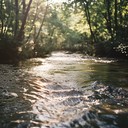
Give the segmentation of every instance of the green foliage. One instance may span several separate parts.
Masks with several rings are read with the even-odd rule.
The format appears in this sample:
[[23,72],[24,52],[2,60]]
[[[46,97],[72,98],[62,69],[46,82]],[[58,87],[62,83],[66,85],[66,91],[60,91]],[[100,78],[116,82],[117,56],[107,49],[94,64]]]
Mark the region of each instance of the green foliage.
[[127,0],[113,0],[115,1],[107,0],[71,0],[67,3],[59,4],[52,4],[47,1],[43,0],[27,0],[29,1],[21,0],[0,0],[0,57],[8,59],[17,58],[23,59],[33,57],[41,57],[45,54],[50,52],[54,50],[65,50],[80,51],[90,55],[106,56],[111,57],[116,57],[121,56],[128,57],[128,35],[127,37],[128,29],[128,9]]
[[0,60],[4,60],[3,59],[7,61],[17,60],[19,58],[19,54],[18,47],[22,45],[22,41],[24,40],[25,36],[25,30],[26,20],[28,16],[28,13],[30,9],[30,6],[32,2],[32,0],[31,0],[27,2],[19,0],[20,1],[16,0],[14,1],[12,0],[0,0],[0,34],[0,41],[1,51],[0,58],[3,58]]
[[[89,0],[91,1],[85,0],[75,0],[71,2],[73,3],[71,4],[76,4],[76,3],[82,7],[85,13],[86,20],[87,20],[90,27],[90,29],[91,37],[94,43],[95,49],[97,55],[104,55],[102,54],[103,52],[106,57],[108,55],[116,57],[121,56],[127,57],[128,51],[127,47],[128,45],[128,35],[127,37],[128,29],[128,12],[127,14],[128,8],[128,4],[127,0],[113,0],[115,1],[107,0]],[[100,50],[103,49],[105,50]],[[121,54],[122,52],[122,56]]]

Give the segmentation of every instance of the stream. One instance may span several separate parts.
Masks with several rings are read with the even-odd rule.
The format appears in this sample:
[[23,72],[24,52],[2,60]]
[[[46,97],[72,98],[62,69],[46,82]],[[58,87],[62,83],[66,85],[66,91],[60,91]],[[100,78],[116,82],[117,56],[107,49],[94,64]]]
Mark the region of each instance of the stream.
[[127,61],[118,61],[113,59],[97,58],[90,57],[75,53],[71,54],[67,52],[54,52],[46,58],[35,58],[24,61],[21,62],[17,65],[0,64],[0,128],[128,128],[128,70]]

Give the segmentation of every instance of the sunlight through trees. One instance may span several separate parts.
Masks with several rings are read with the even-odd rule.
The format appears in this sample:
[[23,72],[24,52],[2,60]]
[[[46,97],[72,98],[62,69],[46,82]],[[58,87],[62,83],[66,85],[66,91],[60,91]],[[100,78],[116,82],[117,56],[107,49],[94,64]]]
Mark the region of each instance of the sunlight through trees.
[[55,0],[37,0],[39,1],[31,0],[17,0],[13,1],[9,0],[0,0],[0,55],[2,60],[15,59],[21,59],[35,57],[41,57],[50,52],[54,50],[62,50],[79,51],[85,53],[89,55],[113,57],[128,57],[128,39],[127,35],[128,31],[128,23],[127,25],[128,16],[127,12],[128,10],[127,1],[117,0],[113,1],[105,0],[106,1],[93,0],[89,1],[85,0],[65,0],[61,1]]

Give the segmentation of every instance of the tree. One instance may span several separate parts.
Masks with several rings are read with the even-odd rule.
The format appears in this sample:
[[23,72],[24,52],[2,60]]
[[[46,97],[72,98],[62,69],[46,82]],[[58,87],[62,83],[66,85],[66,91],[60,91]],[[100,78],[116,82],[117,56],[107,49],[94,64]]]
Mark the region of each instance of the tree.
[[23,17],[21,22],[21,26],[17,35],[16,40],[18,40],[22,41],[24,38],[24,31],[26,23],[26,22],[30,8],[31,5],[33,0],[29,0],[29,2],[26,8],[26,5],[25,0],[23,0]]
[[[126,22],[128,17],[127,10],[127,0],[116,0],[112,1],[108,0],[90,0],[92,1],[86,0],[75,0],[71,2],[72,4],[76,3],[80,3],[81,7],[82,6],[85,13],[85,16],[88,22],[89,27],[90,25],[90,30],[91,36],[94,40],[94,44],[91,44],[95,46],[95,50],[98,51],[101,49],[103,49],[103,51],[101,50],[102,51],[97,53],[100,55],[104,50],[105,55],[116,57],[117,56],[127,56],[128,52],[127,45],[128,47],[128,38],[126,35],[128,31],[128,25]],[[119,52],[120,45],[122,45],[122,43],[125,48],[125,52]]]
[[18,3],[19,5],[19,0],[15,0],[15,25],[14,34],[14,38],[16,36],[19,28],[19,7]]
[[1,25],[0,32],[0,36],[1,38],[0,43],[0,47],[1,53],[0,57],[5,60],[5,59],[8,60],[8,59],[11,60],[13,58],[17,58],[18,52],[18,48],[21,44],[21,40],[22,42],[24,39],[26,22],[28,17],[29,12],[32,2],[32,0],[28,1],[28,3],[24,0],[8,0],[10,1],[5,0],[1,0],[0,3],[1,10],[0,11],[0,27]]

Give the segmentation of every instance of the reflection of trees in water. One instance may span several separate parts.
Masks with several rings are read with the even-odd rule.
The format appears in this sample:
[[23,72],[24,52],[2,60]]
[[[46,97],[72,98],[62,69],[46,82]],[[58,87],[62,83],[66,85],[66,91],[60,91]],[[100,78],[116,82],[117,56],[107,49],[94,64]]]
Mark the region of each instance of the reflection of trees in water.
[[116,86],[123,87],[127,87],[127,79],[128,77],[126,64],[127,62],[125,63],[124,61],[123,66],[123,68],[121,68],[122,66],[122,64],[121,64],[117,62],[115,64],[115,62],[113,63],[108,63],[110,64],[102,63],[97,63],[93,65],[92,64],[92,68],[91,66],[92,70],[94,70],[92,74],[90,75],[90,79],[96,81],[98,80],[99,82],[103,82],[104,84]]

